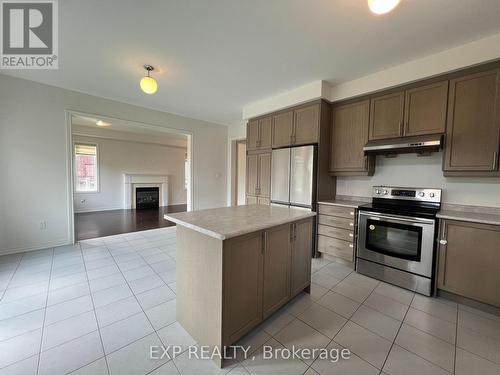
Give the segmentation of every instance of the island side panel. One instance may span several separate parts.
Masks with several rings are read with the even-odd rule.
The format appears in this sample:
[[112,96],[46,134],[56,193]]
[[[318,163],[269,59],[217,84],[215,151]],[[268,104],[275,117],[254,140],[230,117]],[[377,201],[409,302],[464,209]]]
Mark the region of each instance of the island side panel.
[[217,239],[177,224],[177,236],[176,259],[177,266],[176,277],[177,303],[176,307],[177,319],[187,332],[201,345],[215,346],[222,347],[222,271],[223,263],[222,254],[223,242]]
[[223,342],[226,347],[234,343],[260,323],[263,318],[262,308],[263,298],[263,231],[252,233],[240,236],[224,241],[224,293]]

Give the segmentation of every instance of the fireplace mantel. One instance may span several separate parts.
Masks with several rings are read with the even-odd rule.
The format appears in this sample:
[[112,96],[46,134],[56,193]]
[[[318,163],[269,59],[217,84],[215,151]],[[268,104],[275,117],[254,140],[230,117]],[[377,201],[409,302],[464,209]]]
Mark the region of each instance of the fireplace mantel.
[[131,209],[136,208],[135,200],[136,198],[136,187],[159,187],[159,198],[160,206],[167,206],[169,203],[168,196],[169,198],[169,178],[167,175],[149,174],[124,174],[124,184],[125,188],[124,199],[124,207],[127,209]]

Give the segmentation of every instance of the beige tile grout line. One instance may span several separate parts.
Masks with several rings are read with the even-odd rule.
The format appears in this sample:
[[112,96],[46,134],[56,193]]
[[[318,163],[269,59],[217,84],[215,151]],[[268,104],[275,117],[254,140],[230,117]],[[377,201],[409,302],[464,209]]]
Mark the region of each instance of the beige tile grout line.
[[[27,358],[23,358],[23,359],[10,364],[4,368],[8,367],[24,360],[26,360],[35,356],[38,355],[40,356],[41,352],[38,352],[40,353],[34,355]],[[346,276],[342,279],[336,284],[332,287],[328,289],[328,291],[332,291],[334,287],[347,278],[352,272],[348,275]],[[24,253],[17,265],[16,269],[11,277],[12,280],[12,278],[16,272],[24,256]],[[354,315],[355,313],[364,302],[374,291],[375,289],[375,287],[372,291],[364,300],[356,310],[353,314]],[[412,352],[412,354],[414,354],[426,361],[434,365],[436,365],[424,358],[419,356],[416,354]],[[458,312],[459,308],[457,305],[457,318],[456,329],[458,329]],[[52,247],[52,259],[51,270],[52,272],[52,267],[54,254],[54,250]],[[267,342],[272,338],[279,342],[274,336],[270,335],[269,339],[265,341]],[[319,268],[312,273],[314,273],[319,271],[327,265],[323,265],[325,266]],[[455,340],[455,360],[456,358],[456,348],[457,350],[456,341],[456,337]],[[89,363],[90,364],[95,362],[103,358],[102,356],[94,361]],[[294,319],[298,319],[302,321],[298,316],[293,315],[294,317]],[[349,318],[339,331],[340,332],[347,322],[347,321],[351,321],[350,320]],[[406,313],[410,310],[408,309],[411,308],[411,301],[409,306]],[[283,329],[291,323],[292,322],[290,322],[281,329]],[[312,364],[308,366],[308,369],[311,368],[311,367],[314,362],[314,360]],[[333,339],[331,339],[328,345],[330,345],[331,342],[335,340]],[[258,350],[262,345],[258,347],[254,352]],[[487,359],[484,359],[492,363],[495,363]],[[126,345],[129,345],[137,340],[134,340],[134,341]],[[141,254],[137,254],[140,256],[144,259]],[[48,287],[47,296],[48,296],[49,289]],[[404,322],[404,320],[400,326],[401,329],[401,327]],[[83,367],[89,365],[87,364],[85,365],[81,367]],[[110,250],[105,246],[108,251]],[[106,288],[102,290],[109,289],[109,288]],[[415,295],[412,299],[413,302]],[[80,251],[83,251],[83,249],[80,249]],[[111,257],[112,256],[114,260],[114,258],[111,253]],[[171,289],[171,288],[167,285],[168,288]],[[316,303],[318,302],[314,301],[312,302]],[[141,306],[142,311],[144,312],[144,311]],[[77,371],[79,369],[77,369],[73,371]],[[22,314],[21,314],[17,316],[24,315]],[[483,358],[484,357],[478,356],[481,358]],[[154,371],[158,368],[155,369],[151,371]],[[156,270],[152,269],[154,270],[156,274]],[[72,340],[67,341],[69,342],[70,341],[74,341]],[[74,340],[77,339],[79,338],[75,338]],[[125,241],[123,242],[127,242],[129,241]],[[175,367],[175,363],[173,363],[174,365]],[[136,250],[133,251],[137,252]],[[50,276],[49,281],[51,278]],[[151,290],[154,289],[153,287]],[[308,323],[303,322],[306,324]],[[314,330],[314,327],[310,327],[313,328]],[[419,328],[414,327],[417,329]],[[33,330],[34,331],[29,331],[31,332],[35,331]],[[373,331],[368,330],[371,332]],[[376,334],[375,332],[372,333]],[[61,345],[65,344],[63,343],[64,344],[59,344]],[[164,252],[163,249],[162,252]],[[347,297],[345,298],[350,298],[348,297]],[[359,302],[357,301],[356,301],[354,302]],[[47,307],[46,305],[45,309]],[[437,318],[439,319],[440,318],[436,317]],[[156,329],[155,332],[157,332]],[[432,336],[433,335],[429,334],[430,335]],[[85,335],[80,336],[81,337]],[[117,349],[118,350],[122,348]],[[232,371],[232,370],[233,369],[229,370]],[[171,258],[170,255],[169,257]],[[398,332],[399,334],[399,329]],[[394,341],[395,343],[395,338]],[[280,344],[282,345],[281,342]],[[392,350],[392,345],[391,348]],[[364,361],[362,358],[361,359]],[[75,283],[74,285],[76,285]],[[113,287],[109,287],[111,288]],[[77,298],[79,298],[78,296]],[[127,298],[129,298],[128,296]],[[117,300],[116,302],[118,302]],[[406,314],[404,315],[406,316]],[[476,315],[475,313],[474,315]],[[64,318],[63,320],[65,320]],[[123,320],[122,318],[121,320]],[[172,324],[174,324],[173,322]],[[167,326],[169,326],[168,324]],[[94,330],[93,332],[95,332]],[[27,333],[29,333],[28,331]],[[139,340],[141,339],[137,339]],[[443,339],[442,341],[444,341]],[[58,344],[57,346],[59,346]],[[473,352],[472,354],[474,354]],[[166,363],[168,363],[167,361]],[[167,255],[168,257],[168,254]],[[116,261],[115,262],[116,264]],[[149,266],[149,263],[148,264]],[[10,281],[9,282],[10,284]],[[135,294],[134,295],[135,297]],[[44,318],[45,320],[45,317]],[[397,338],[397,335],[396,336]],[[389,352],[390,354],[390,351]],[[39,359],[40,361],[40,358]],[[387,358],[386,359],[387,361]]]
[[[153,271],[155,275],[157,275],[162,281],[168,289],[172,291],[175,295],[175,300],[177,299],[177,295],[176,291],[173,291],[169,286],[157,272],[149,263],[143,256],[142,254],[137,251],[134,250],[146,263]],[[171,260],[175,262],[175,272],[177,272],[177,264],[176,259],[174,259],[161,249],[159,249],[160,248],[156,246],[153,248],[157,248],[164,254]],[[162,340],[158,333],[158,332],[151,322],[150,323],[154,330],[157,336],[161,343],[165,345]],[[141,309],[148,320],[150,322],[149,318],[144,310],[142,305],[140,303],[136,298],[137,302],[141,308]],[[179,374],[180,374],[180,372],[175,363],[174,358],[169,358]],[[159,366],[154,369],[150,372],[148,374],[163,366],[170,361],[168,361],[160,366]],[[166,326],[161,328],[162,329],[176,323],[177,321],[177,315],[176,317],[176,321]],[[129,286],[135,298],[136,294],[133,291]],[[152,307],[160,306],[159,305],[166,302],[163,302],[159,304]],[[176,239],[176,237],[174,242],[177,246]],[[152,290],[156,288],[152,288],[147,291]],[[179,354],[181,354],[185,352],[184,350],[183,352]],[[130,243],[128,240],[126,242]],[[141,249],[144,250],[146,249]],[[137,293],[140,294],[142,293]]]
[[[108,374],[110,374],[109,365],[107,360],[104,346],[100,329],[101,328],[98,321],[97,316],[93,295],[90,288],[90,281],[88,278],[88,272],[87,268],[83,254],[83,251],[79,243],[78,244],[80,250],[85,270],[87,282],[88,284],[90,296],[92,303],[93,311],[99,337],[101,343],[101,347],[103,352],[104,358],[105,361]],[[96,362],[94,361],[89,363],[88,363],[80,367],[81,368],[90,364],[91,363]],[[101,358],[97,359],[96,360],[96,361],[100,359]],[[109,248],[108,251],[109,253]]]
[[457,351],[458,337],[458,333],[459,315],[459,307],[457,302],[456,311],[456,327],[455,334],[454,353],[453,374],[457,373],[456,372],[456,365]]
[[47,289],[46,299],[44,313],[43,322],[42,322],[40,343],[38,356],[38,360],[36,374],[38,375],[40,371],[40,363],[42,355],[42,348],[44,336],[45,326],[46,315],[48,299],[48,296],[50,288],[51,278],[53,266],[54,258],[54,248],[52,248],[52,252],[51,265],[49,275],[49,279]]
[[[141,309],[142,312],[148,321],[152,328],[155,334],[159,341],[163,344],[161,339],[158,334],[158,332],[147,315],[130,285],[128,280],[125,277],[122,271],[119,266],[116,262],[116,260],[114,256],[106,245],[105,245],[118,268],[127,285],[131,291],[134,298]],[[129,345],[150,335],[151,333],[133,341],[122,347],[114,351],[115,352]],[[157,369],[170,361],[168,361],[163,364],[159,365],[152,370],[153,371]],[[107,358],[108,354],[106,354],[103,346],[104,355],[106,359],[107,364]],[[156,271],[148,264],[148,267],[150,267],[156,275]],[[160,278],[163,282],[168,288],[168,285]],[[138,254],[144,261],[144,258],[138,253]],[[108,373],[110,373],[109,366],[108,367]],[[134,248],[134,252],[137,253],[137,252]],[[129,242],[127,239],[126,241],[128,244]],[[99,328],[99,324],[97,321],[98,326]],[[155,288],[149,289],[151,290]],[[129,298],[131,297],[126,297]],[[136,315],[138,314],[133,314]],[[174,365],[175,367],[175,362]]]

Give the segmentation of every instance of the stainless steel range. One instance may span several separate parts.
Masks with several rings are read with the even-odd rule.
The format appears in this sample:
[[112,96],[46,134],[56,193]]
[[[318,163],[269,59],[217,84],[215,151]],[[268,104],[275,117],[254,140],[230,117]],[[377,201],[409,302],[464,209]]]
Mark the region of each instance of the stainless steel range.
[[441,189],[402,188],[398,187],[374,186],[372,194],[372,203],[359,207],[357,252],[356,257],[356,269],[359,273],[409,289],[428,296],[432,295],[434,289],[436,253],[437,223],[436,215],[441,206]]

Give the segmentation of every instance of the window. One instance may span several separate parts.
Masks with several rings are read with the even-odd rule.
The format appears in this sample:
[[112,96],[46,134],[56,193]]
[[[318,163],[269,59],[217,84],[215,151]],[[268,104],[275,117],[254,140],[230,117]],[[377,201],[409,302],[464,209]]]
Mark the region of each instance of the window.
[[98,192],[98,165],[97,144],[74,144],[75,164],[74,166],[75,170],[75,192]]

